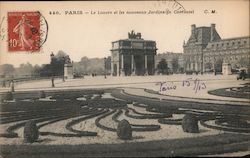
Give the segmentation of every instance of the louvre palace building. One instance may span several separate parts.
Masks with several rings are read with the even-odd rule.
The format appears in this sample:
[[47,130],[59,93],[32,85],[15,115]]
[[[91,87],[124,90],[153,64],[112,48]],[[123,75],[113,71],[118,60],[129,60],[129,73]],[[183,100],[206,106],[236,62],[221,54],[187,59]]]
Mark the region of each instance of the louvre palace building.
[[237,37],[225,39],[222,39],[218,32],[217,33],[215,24],[211,24],[211,26],[207,27],[201,26],[203,27],[196,27],[196,25],[191,25],[191,34],[187,42],[183,44],[184,57],[185,65],[185,72],[197,72],[201,73],[206,72],[221,72],[222,66],[223,63],[227,63],[231,65],[232,69],[249,68],[250,67],[249,63],[250,57],[250,37]]

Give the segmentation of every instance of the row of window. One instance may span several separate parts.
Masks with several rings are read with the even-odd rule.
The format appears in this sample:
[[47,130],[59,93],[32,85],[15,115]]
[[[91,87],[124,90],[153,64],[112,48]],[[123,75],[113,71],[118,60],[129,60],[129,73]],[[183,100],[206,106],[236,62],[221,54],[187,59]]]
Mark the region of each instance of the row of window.
[[237,56],[244,54],[249,54],[250,52],[244,51],[236,51],[238,52],[232,51],[228,51],[224,52],[220,52],[208,53],[204,53],[204,56],[219,56],[217,55],[221,56],[222,54],[222,56],[227,55],[239,55]]
[[119,43],[119,42],[112,43],[112,47],[114,48],[114,47],[118,48],[120,46],[129,47],[136,45],[140,45],[146,47],[155,47],[156,45],[156,43],[154,42],[135,42],[127,41],[123,41]]
[[[221,47],[225,46],[229,46],[230,44],[228,41],[227,43],[223,43],[211,44],[211,48],[212,47],[218,46],[216,47],[223,46]],[[245,41],[231,42],[231,45],[235,45],[237,42],[238,45],[243,44],[247,44],[247,43],[246,39]]]
[[[224,59],[229,60],[237,60],[243,58],[249,58],[250,56],[250,55],[244,55],[240,56],[234,56],[224,57]],[[215,58],[215,60],[218,58],[214,57],[206,57],[205,60],[214,60]]]
[[[237,60],[243,58],[250,58],[250,55],[244,55],[240,56],[225,56],[224,59],[235,60]],[[221,58],[221,56],[215,56],[217,57],[213,56],[215,57],[204,57],[205,62],[206,61],[209,60],[207,61],[212,60],[214,60],[215,58],[215,60],[219,58]],[[201,58],[197,57],[191,57],[193,58],[188,58],[185,60],[190,61],[201,61]]]

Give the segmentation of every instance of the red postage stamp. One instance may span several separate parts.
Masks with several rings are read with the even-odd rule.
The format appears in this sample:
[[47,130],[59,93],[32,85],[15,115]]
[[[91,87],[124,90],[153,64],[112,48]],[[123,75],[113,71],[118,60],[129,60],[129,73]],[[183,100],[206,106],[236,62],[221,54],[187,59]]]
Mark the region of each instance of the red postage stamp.
[[29,51],[33,52],[41,50],[40,49],[40,13],[38,12],[8,12],[8,48],[9,52],[22,51]]

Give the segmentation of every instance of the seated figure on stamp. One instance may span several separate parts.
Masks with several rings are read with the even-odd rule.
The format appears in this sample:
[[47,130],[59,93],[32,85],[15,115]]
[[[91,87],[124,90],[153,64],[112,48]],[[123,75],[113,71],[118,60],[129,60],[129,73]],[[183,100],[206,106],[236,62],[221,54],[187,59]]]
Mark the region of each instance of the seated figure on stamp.
[[25,47],[30,47],[28,48],[32,49],[32,45],[33,41],[34,40],[28,39],[26,32],[26,28],[28,28],[26,27],[33,28],[35,27],[29,23],[31,22],[25,17],[27,16],[23,15],[22,18],[15,27],[14,26],[13,32],[19,35],[20,45],[22,50],[23,49],[24,51]]

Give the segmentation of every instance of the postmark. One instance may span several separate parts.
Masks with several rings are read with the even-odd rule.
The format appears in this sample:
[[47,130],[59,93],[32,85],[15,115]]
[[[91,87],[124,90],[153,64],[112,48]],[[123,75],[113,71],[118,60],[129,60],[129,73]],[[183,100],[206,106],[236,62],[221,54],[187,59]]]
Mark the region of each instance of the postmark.
[[32,52],[39,52],[41,47],[45,42],[47,38],[48,28],[47,22],[43,16],[37,11],[33,11],[35,12],[8,12],[7,18],[8,28],[8,51],[11,52],[17,52],[21,51]]
[[169,10],[176,11],[182,11],[186,10],[184,6],[182,5],[180,1],[174,0],[158,0],[156,1],[155,2],[155,6],[159,7],[160,6],[164,6],[168,8]]

